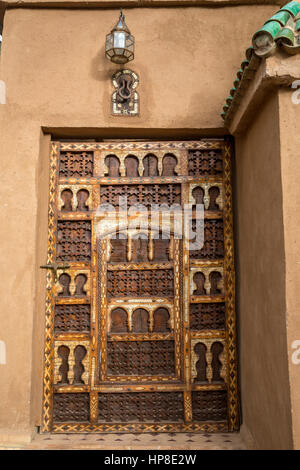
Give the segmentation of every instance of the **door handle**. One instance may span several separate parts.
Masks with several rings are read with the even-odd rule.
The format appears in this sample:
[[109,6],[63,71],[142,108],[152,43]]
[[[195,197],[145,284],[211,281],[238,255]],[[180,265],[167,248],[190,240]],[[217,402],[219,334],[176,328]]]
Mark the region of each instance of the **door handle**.
[[70,268],[70,265],[66,263],[60,265],[57,263],[54,263],[52,264],[41,265],[40,268],[43,269],[50,269],[53,271],[54,275],[54,281],[58,280],[57,279],[57,271],[60,270],[65,271],[65,270]]

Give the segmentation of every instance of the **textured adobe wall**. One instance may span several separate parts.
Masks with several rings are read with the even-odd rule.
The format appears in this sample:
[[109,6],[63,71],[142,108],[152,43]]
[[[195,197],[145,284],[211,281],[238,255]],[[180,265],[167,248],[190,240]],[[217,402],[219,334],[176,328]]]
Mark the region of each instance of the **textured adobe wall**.
[[[300,201],[300,170],[299,147],[300,123],[300,104],[292,104],[291,101],[292,90],[280,90],[279,95],[279,108],[281,135],[280,143],[281,147],[282,186],[283,190],[283,219],[285,248],[286,270],[285,289],[286,287],[286,312],[287,332],[291,397],[292,416],[293,426],[294,448],[300,450],[300,329],[300,298],[299,294],[300,278],[300,213],[299,209]],[[297,348],[292,344],[297,341],[298,343]],[[294,352],[294,361],[292,356]],[[299,92],[297,96],[299,100]]]
[[1,78],[7,82],[7,102],[27,115],[29,119],[39,120],[44,126],[55,127],[126,127],[187,128],[202,129],[219,128],[223,126],[220,114],[224,102],[254,32],[262,23],[262,18],[268,18],[278,6],[249,6],[218,9],[192,8],[131,9],[126,12],[126,21],[136,39],[136,59],[128,65],[140,75],[141,116],[129,119],[110,116],[111,74],[119,68],[104,57],[104,38],[118,18],[118,10],[37,10],[23,9],[7,10],[4,25],[4,37]]
[[286,334],[285,269],[285,244],[283,227],[280,143],[278,98],[275,93],[263,104],[257,113],[254,121],[243,137],[236,137],[236,229],[238,260],[238,289],[240,352],[240,374],[244,425],[254,438],[256,447],[263,449],[286,449],[292,447],[291,417]]
[[0,287],[0,310],[1,316],[0,339],[6,342],[7,356],[6,365],[0,365],[0,440],[18,439],[22,440],[26,438],[25,433],[30,434],[30,400],[31,388],[33,327],[34,317],[36,313],[35,305],[36,285],[36,260],[37,216],[38,196],[37,192],[38,166],[40,139],[40,130],[35,122],[25,122],[24,118],[18,117],[7,109],[5,114],[0,121],[1,185],[0,183],[1,211],[0,237],[2,276]]
[[161,129],[161,137],[173,129],[179,129],[188,136],[191,128],[196,136],[222,129],[220,114],[223,103],[254,31],[277,10],[277,6],[255,6],[208,8],[132,9],[127,14],[127,22],[137,40],[136,59],[130,66],[140,75],[141,116],[130,119],[110,116],[110,76],[117,67],[112,65],[103,57],[104,37],[116,21],[118,10],[63,10],[13,9],[6,12],[4,27],[0,74],[0,79],[5,81],[7,89],[7,104],[0,106],[0,195],[1,199],[0,216],[3,222],[0,227],[1,265],[5,267],[0,285],[0,339],[7,343],[7,365],[0,365],[0,439],[23,439],[30,436],[34,424],[39,424],[42,357],[41,352],[41,334],[44,312],[42,307],[44,299],[43,288],[45,273],[37,268],[46,260],[45,227],[46,201],[48,189],[43,164],[47,164],[44,148],[48,144],[41,140],[41,127],[70,128],[86,128],[101,135],[101,128],[107,133],[122,129],[125,138],[129,126],[141,137],[146,128],[151,136],[151,129]]

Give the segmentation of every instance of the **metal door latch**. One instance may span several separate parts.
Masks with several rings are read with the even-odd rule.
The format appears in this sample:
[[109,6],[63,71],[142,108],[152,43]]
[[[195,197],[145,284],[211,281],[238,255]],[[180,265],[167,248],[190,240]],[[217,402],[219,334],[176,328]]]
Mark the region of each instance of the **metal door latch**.
[[49,269],[53,270],[54,275],[54,279],[56,282],[57,278],[57,271],[60,270],[65,271],[65,270],[70,268],[70,265],[66,263],[64,264],[59,265],[58,263],[55,263],[51,264],[41,265],[40,268],[45,269]]

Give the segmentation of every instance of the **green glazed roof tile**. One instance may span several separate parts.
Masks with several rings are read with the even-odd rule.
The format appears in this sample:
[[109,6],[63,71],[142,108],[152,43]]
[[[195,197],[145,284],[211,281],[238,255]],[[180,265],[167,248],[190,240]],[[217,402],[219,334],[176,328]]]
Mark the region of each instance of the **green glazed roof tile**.
[[[275,38],[281,29],[281,26],[279,22],[275,21],[271,21],[267,23],[264,26],[254,34],[253,38],[253,42],[255,42],[256,38],[261,37],[259,36],[267,35],[271,36],[271,38],[275,39]],[[253,44],[254,49],[255,49],[255,45]]]
[[245,55],[246,55],[246,59],[247,59],[249,63],[254,53],[254,49],[253,46],[251,46],[247,48]]
[[299,18],[296,22],[295,26],[295,30],[297,33],[300,29],[300,20]]
[[294,32],[289,28],[283,28],[278,34],[276,38],[276,41],[279,40],[283,41],[286,44],[293,46],[294,44]]
[[249,65],[249,61],[248,60],[244,60],[241,64],[241,69],[244,71],[245,68]]
[[227,99],[222,116],[224,120],[231,109],[235,109],[239,102],[244,91],[249,85],[262,59],[267,57],[274,53],[279,48],[290,55],[300,53],[300,1],[295,0],[288,3],[279,10],[269,19],[263,25],[253,36],[252,41],[252,45],[246,51],[246,58],[241,64],[240,68],[237,73],[237,77],[234,82],[234,86],[230,91],[230,95]]
[[276,21],[280,23],[282,25],[280,26],[285,26],[288,21],[290,18],[290,13],[286,11],[280,11],[274,15],[268,20],[264,23],[266,24],[272,21]]
[[280,9],[280,11],[287,11],[291,13],[295,18],[300,11],[300,5],[298,1],[291,1]]
[[237,77],[240,79],[241,79],[243,74],[243,70],[241,69],[239,69],[237,73]]

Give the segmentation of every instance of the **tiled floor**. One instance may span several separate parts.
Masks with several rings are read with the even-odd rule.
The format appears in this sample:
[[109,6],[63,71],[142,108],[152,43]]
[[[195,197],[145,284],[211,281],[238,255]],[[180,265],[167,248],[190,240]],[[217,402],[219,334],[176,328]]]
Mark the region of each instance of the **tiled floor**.
[[[245,450],[246,448],[238,433],[218,434],[196,434],[172,433],[148,434],[92,434],[70,435],[59,434],[53,435],[37,435],[31,443],[23,446],[19,446],[18,449],[24,449],[37,450],[41,449],[50,450],[67,450],[71,449],[86,450],[185,450]],[[8,448],[12,449],[11,444]]]

